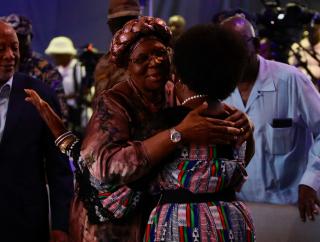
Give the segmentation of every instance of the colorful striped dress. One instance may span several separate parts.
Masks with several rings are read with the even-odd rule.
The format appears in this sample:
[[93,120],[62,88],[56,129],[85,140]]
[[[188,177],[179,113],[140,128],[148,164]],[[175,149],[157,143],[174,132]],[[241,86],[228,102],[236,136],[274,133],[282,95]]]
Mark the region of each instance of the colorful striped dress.
[[[224,241],[255,241],[254,229],[251,218],[244,204],[238,201],[229,202],[219,201],[211,201],[213,202],[193,203],[173,203],[159,204],[153,210],[150,215],[146,229],[144,240],[146,242],[161,241],[181,242],[200,241],[205,242]],[[218,156],[216,146],[201,146],[191,145],[188,147],[183,147],[175,161],[166,165],[159,175],[153,187],[154,192],[161,190],[171,190],[183,188],[195,193],[212,193],[222,191],[227,188],[233,188],[238,191],[246,179],[246,174],[242,160],[239,159],[239,154],[236,149],[231,156],[235,159],[227,159]]]

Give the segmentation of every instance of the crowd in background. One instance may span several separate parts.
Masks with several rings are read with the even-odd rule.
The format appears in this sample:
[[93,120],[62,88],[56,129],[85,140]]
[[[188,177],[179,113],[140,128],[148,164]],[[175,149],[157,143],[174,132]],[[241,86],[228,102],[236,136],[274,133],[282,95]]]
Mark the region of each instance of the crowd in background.
[[[185,17],[173,14],[167,21],[157,18],[142,16],[138,2],[134,0],[123,0],[109,2],[108,25],[113,36],[109,50],[102,54],[91,45],[76,49],[69,36],[56,36],[48,44],[45,57],[33,51],[31,46],[33,37],[32,24],[28,18],[14,13],[0,18],[0,162],[11,164],[2,167],[6,174],[0,180],[6,199],[0,199],[3,208],[13,208],[5,213],[7,231],[1,229],[6,242],[19,242],[23,236],[12,231],[20,225],[27,241],[48,241],[49,235],[52,242],[83,241],[197,241],[255,241],[254,223],[245,204],[239,201],[278,204],[296,204],[302,221],[315,220],[319,212],[320,170],[320,33],[320,18],[315,15],[309,23],[304,25],[299,38],[280,54],[276,41],[268,35],[260,36],[254,17],[241,9],[227,10],[214,14],[210,23],[187,29]],[[50,189],[51,229],[49,233],[47,194],[45,184]],[[75,169],[75,193],[73,173],[70,165]],[[145,196],[145,190],[153,196]],[[33,213],[40,215],[32,219]]]
[[[124,75],[121,70],[112,68],[113,64],[109,62],[107,58],[108,54],[99,60],[102,54],[91,45],[75,48],[71,39],[66,36],[58,36],[52,39],[45,51],[46,57],[32,50],[32,42],[33,34],[31,21],[25,16],[14,14],[1,17],[12,25],[19,36],[21,59],[19,67],[19,72],[26,73],[47,83],[55,90],[58,97],[62,112],[63,118],[70,128],[78,133],[82,133],[92,113],[91,105],[93,98],[106,88],[108,89],[115,84],[117,79],[121,80],[120,76]],[[289,50],[286,54],[289,58],[284,62],[297,67],[311,79],[318,89],[318,83],[320,79],[320,56],[319,52],[320,38],[320,20],[317,19],[310,24],[306,24],[304,30],[301,34],[301,40],[292,43]],[[272,42],[272,40],[262,36],[259,41],[259,54],[265,58],[271,60],[278,60],[277,55],[277,43]],[[174,40],[180,36],[186,28],[186,21],[182,15],[173,15],[168,20],[168,25],[172,31]],[[108,22],[111,33],[115,33],[122,24],[113,23],[113,19],[124,22],[130,20],[132,16],[121,16],[122,20],[119,20],[110,13]],[[223,11],[213,15],[212,22],[217,22],[219,17],[224,16],[227,11]],[[253,14],[247,16],[253,24],[258,34],[256,19]],[[135,8],[133,14],[140,13],[141,9]],[[110,9],[113,9],[114,4],[112,0],[110,4]],[[235,10],[234,13],[239,11],[243,10]]]

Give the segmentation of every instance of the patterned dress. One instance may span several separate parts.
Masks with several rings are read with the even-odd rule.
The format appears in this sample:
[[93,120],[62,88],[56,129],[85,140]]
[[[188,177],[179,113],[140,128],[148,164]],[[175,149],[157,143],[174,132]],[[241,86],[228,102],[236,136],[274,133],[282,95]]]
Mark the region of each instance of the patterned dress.
[[[162,129],[161,125],[164,121],[159,113],[165,106],[165,101],[163,97],[158,106],[142,101],[140,93],[130,81],[122,81],[108,91],[104,91],[96,98],[95,111],[87,127],[86,135],[82,143],[81,156],[90,173],[89,181],[93,187],[107,187],[108,193],[99,189],[99,197],[102,201],[104,207],[117,217],[129,210],[133,203],[127,199],[133,188],[147,190],[147,186],[157,169],[150,165],[142,141],[154,135]],[[113,222],[107,221],[95,224],[90,221],[90,210],[85,205],[86,195],[82,190],[83,186],[77,184],[77,192],[71,208],[70,224],[69,233],[71,242],[142,242],[147,219],[154,204],[145,196],[139,203],[140,208],[133,211],[121,221]]]
[[[219,201],[210,201],[212,202],[194,203],[160,203],[152,211],[148,221],[144,241],[148,242],[159,241],[175,242],[194,241],[210,242],[219,241],[255,241],[254,229],[251,218],[243,203],[238,201],[229,202]],[[234,150],[233,159],[227,159],[218,153],[219,147],[213,146],[203,146],[189,145],[191,146],[181,148],[180,152],[175,161],[165,166],[159,175],[153,189],[155,191],[159,189],[163,190],[186,189],[194,193],[213,193],[222,191],[228,188],[233,188],[238,191],[246,178],[246,173],[238,151]]]

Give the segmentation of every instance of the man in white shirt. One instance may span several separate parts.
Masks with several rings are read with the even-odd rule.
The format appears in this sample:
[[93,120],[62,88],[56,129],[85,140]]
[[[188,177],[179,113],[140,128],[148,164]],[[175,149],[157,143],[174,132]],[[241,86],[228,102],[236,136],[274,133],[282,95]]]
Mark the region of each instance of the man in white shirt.
[[82,80],[85,75],[85,68],[81,64],[78,59],[75,58],[77,51],[74,46],[72,41],[67,37],[63,36],[59,36],[52,39],[50,42],[48,47],[45,51],[46,54],[51,56],[55,62],[57,68],[63,79],[63,85],[64,91],[69,113],[69,128],[78,133],[82,133],[82,128],[86,125],[82,123],[82,113],[81,98],[83,94],[82,91]]
[[241,15],[237,15],[220,22],[224,27],[232,29],[242,35],[245,39],[251,51],[245,72],[236,89],[225,102],[247,113],[252,120],[255,126],[254,136],[255,140],[255,154],[247,168],[249,178],[243,187],[239,197],[245,201],[262,202],[281,204],[293,204],[298,203],[301,218],[304,222],[307,216],[310,220],[315,219],[314,215],[318,213],[317,207],[320,203],[316,193],[320,187],[320,96],[311,81],[294,67],[274,61],[269,61],[257,55],[258,43],[254,30],[250,22]]

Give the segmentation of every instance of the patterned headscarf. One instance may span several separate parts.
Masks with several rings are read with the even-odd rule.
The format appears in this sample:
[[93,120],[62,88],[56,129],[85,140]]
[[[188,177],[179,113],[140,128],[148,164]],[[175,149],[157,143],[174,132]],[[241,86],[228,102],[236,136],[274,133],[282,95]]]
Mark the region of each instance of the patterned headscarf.
[[122,29],[120,29],[114,36],[110,48],[111,60],[119,67],[126,67],[127,65],[131,47],[135,45],[141,38],[146,37],[156,37],[160,41],[166,46],[170,46],[172,36],[171,32],[165,21],[159,18],[151,17],[147,16],[143,16],[142,18],[136,19],[131,20],[124,25]]

